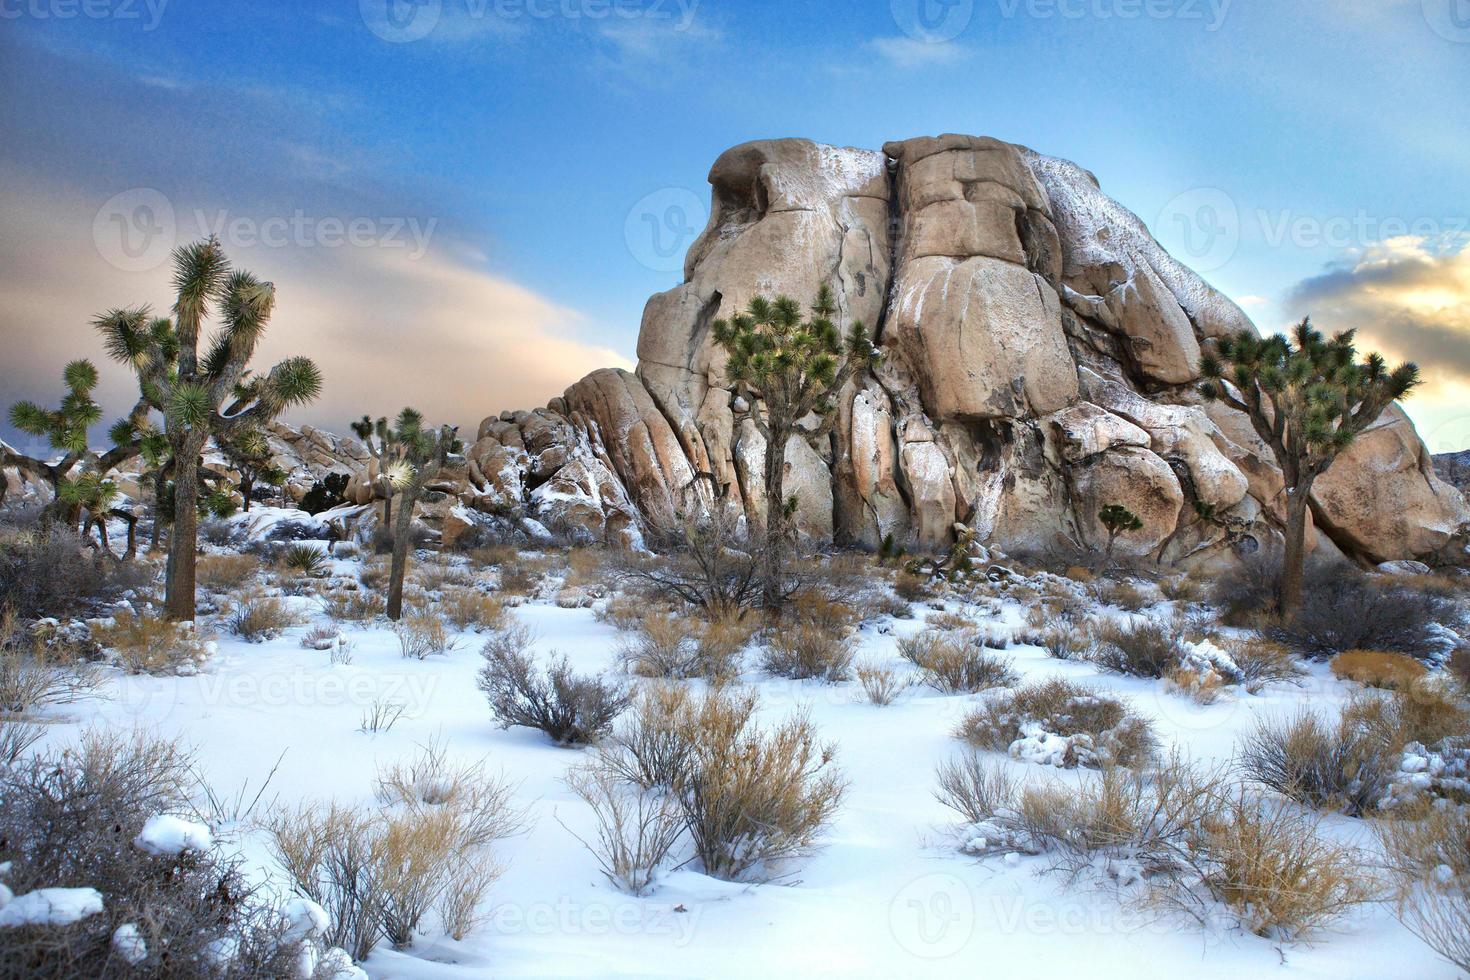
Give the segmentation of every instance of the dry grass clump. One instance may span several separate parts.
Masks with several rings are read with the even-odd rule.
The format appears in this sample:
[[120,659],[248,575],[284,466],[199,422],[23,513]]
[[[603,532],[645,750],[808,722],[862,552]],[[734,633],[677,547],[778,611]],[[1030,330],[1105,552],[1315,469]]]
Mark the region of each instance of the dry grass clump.
[[565,657],[557,658],[554,652],[545,673],[538,670],[529,649],[534,639],[529,629],[519,625],[497,631],[486,643],[481,653],[486,661],[478,681],[502,727],[525,726],[540,729],[561,746],[593,743],[610,729],[615,719],[631,703],[628,691],[617,680],[574,675]]
[[934,593],[929,578],[903,569],[894,577],[894,593],[902,600],[912,603],[922,602],[932,597]]
[[1185,657],[1177,626],[1146,619],[1136,619],[1124,625],[1110,623],[1101,630],[1097,648],[1092,656],[1092,662],[1102,669],[1129,676],[1149,678],[1163,678],[1179,667]]
[[807,588],[797,592],[789,599],[784,612],[798,624],[815,626],[830,632],[843,632],[855,626],[861,621],[862,613],[845,597],[835,597],[817,588]]
[[339,629],[334,626],[319,625],[311,628],[303,633],[300,639],[300,646],[304,649],[320,651],[329,651],[338,646],[342,638]]
[[501,593],[514,597],[529,597],[535,593],[543,577],[550,567],[549,559],[543,556],[519,557],[499,566],[498,588]]
[[1169,668],[1164,677],[1165,689],[1170,692],[1179,693],[1202,706],[1217,703],[1228,682],[1221,675],[1213,670],[1200,671],[1180,666]]
[[1396,754],[1398,747],[1386,743],[1380,732],[1360,724],[1365,715],[1344,713],[1335,724],[1313,711],[1304,709],[1289,718],[1260,718],[1240,748],[1239,763],[1244,774],[1282,795],[1312,807],[1339,810],[1358,817],[1376,808],[1386,795],[1398,760]]
[[231,592],[241,589],[254,578],[261,568],[259,560],[251,554],[224,554],[220,555],[205,555],[198,558],[196,566],[196,582],[201,589],[211,592]]
[[1018,682],[1019,676],[1008,659],[995,656],[984,646],[980,637],[973,633],[955,635],[928,630],[900,640],[897,645],[899,654],[918,668],[922,681],[947,694],[971,693],[992,688],[1009,686]]
[[881,588],[865,594],[859,603],[858,610],[863,620],[875,620],[887,617],[898,619],[913,619],[914,612],[910,602]]
[[1136,766],[1147,762],[1156,753],[1157,741],[1150,722],[1132,712],[1125,702],[1059,678],[1031,682],[993,697],[965,716],[956,735],[974,747],[1005,752],[1024,737],[1048,733],[1071,740],[1061,761],[1063,765],[1101,768],[1113,765]]
[[1296,684],[1300,682],[1302,671],[1296,659],[1284,645],[1256,636],[1223,640],[1222,646],[1240,670],[1240,684],[1249,692],[1255,694],[1269,684],[1279,682]]
[[1096,631],[1090,623],[1082,623],[1075,625],[1060,625],[1047,628],[1040,637],[1042,647],[1051,657],[1062,660],[1091,660],[1096,653],[1100,642]]
[[70,703],[94,693],[101,680],[94,665],[83,659],[75,649],[60,643],[48,645],[25,632],[13,611],[0,609],[0,719],[6,714],[20,714],[38,707]]
[[364,589],[373,592],[382,592],[388,584],[391,570],[390,565],[387,559],[380,557],[363,563],[358,575],[358,581]]
[[342,589],[326,593],[320,600],[327,615],[336,622],[363,622],[372,620],[385,613],[386,605],[384,598],[379,593],[365,589],[356,590]]
[[211,654],[208,642],[192,624],[175,623],[156,616],[138,615],[130,610],[115,614],[110,623],[96,624],[91,631],[94,641],[115,653],[121,666],[130,674],[172,673],[182,666],[202,663]]
[[863,663],[856,666],[855,673],[868,702],[880,706],[887,706],[893,704],[901,693],[910,686],[908,679],[901,676],[891,668],[875,663]]
[[568,550],[565,556],[564,566],[567,570],[564,582],[565,587],[578,588],[595,587],[607,580],[605,569],[606,549],[601,548],[575,547]]
[[1343,708],[1342,724],[1375,739],[1391,753],[1397,753],[1410,743],[1434,745],[1451,736],[1462,736],[1470,732],[1470,713],[1458,692],[1448,685],[1434,679],[1424,679],[1388,692],[1362,691],[1350,698]]
[[699,675],[699,662],[694,621],[692,617],[656,612],[643,615],[634,628],[632,637],[624,641],[620,652],[621,658],[631,673],[645,677],[680,679]]
[[942,611],[937,611],[926,616],[924,621],[925,629],[947,631],[964,631],[978,629],[980,624],[976,619],[967,615]]
[[739,675],[741,666],[741,656],[757,630],[754,625],[734,615],[713,618],[704,624],[698,635],[696,649],[699,675],[709,680],[718,682]]
[[250,643],[260,643],[277,637],[286,630],[305,623],[307,618],[293,609],[283,598],[255,592],[248,593],[235,602],[225,618],[226,627],[233,633]]
[[618,889],[636,896],[645,895],[655,882],[659,871],[686,830],[677,798],[668,793],[652,791],[622,779],[616,771],[595,763],[589,766],[572,770],[566,778],[567,785],[593,810],[597,829],[595,842],[578,838],[596,858],[605,877]]
[[442,618],[438,614],[408,614],[394,626],[402,657],[425,661],[430,656],[447,654],[456,647]]
[[1395,894],[1395,911],[1400,920],[1435,952],[1465,972],[1470,972],[1470,933],[1465,924],[1470,921],[1470,810],[1462,806],[1425,806],[1381,823],[1375,828],[1387,860],[1387,866]]
[[1109,580],[1098,583],[1094,586],[1098,600],[1104,604],[1114,606],[1129,612],[1139,612],[1154,604],[1156,597],[1150,589],[1130,579],[1122,579],[1115,581]]
[[1205,598],[1206,592],[1205,584],[1198,576],[1191,572],[1183,572],[1176,575],[1167,576],[1159,580],[1158,586],[1164,597],[1174,602],[1191,603],[1200,602]]
[[474,585],[474,574],[467,568],[449,559],[437,556],[417,565],[413,574],[417,583],[425,592],[436,593],[451,589],[464,589]]
[[769,674],[796,679],[816,679],[834,683],[846,680],[850,675],[851,663],[856,649],[842,626],[808,621],[776,631],[762,651],[761,665]]
[[446,744],[431,739],[412,760],[391,763],[378,769],[375,784],[375,793],[380,803],[426,812],[434,808],[448,808],[456,813],[458,838],[465,847],[481,846],[519,833],[523,827],[524,815],[513,807],[514,785],[486,773],[484,762],[456,764],[450,760]]
[[1427,675],[1427,668],[1413,658],[1402,654],[1381,651],[1359,650],[1349,650],[1335,656],[1330,663],[1330,669],[1334,676],[1370,687],[1392,690],[1407,687]]
[[594,617],[597,622],[608,624],[621,631],[628,631],[636,629],[648,611],[648,602],[628,595],[616,594],[594,610]]
[[473,630],[477,632],[485,632],[501,628],[504,624],[505,610],[504,604],[496,598],[469,587],[453,587],[445,590],[438,606],[440,613],[460,631]]

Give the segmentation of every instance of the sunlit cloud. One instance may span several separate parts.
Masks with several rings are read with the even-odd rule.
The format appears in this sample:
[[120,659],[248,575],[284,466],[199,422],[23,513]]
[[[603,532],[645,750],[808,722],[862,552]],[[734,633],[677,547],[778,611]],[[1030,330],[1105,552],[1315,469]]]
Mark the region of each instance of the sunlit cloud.
[[875,52],[892,66],[904,69],[953,64],[969,57],[969,52],[960,45],[951,42],[933,43],[910,37],[879,37],[868,42],[867,47]]

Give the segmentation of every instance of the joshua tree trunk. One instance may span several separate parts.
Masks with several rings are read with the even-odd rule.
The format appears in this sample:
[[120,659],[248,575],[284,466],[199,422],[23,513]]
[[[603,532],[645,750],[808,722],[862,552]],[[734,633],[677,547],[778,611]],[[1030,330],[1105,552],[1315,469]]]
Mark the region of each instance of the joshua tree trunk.
[[174,511],[166,575],[166,607],[168,618],[174,621],[193,621],[196,613],[196,558],[198,527],[198,505],[200,454],[202,439],[190,436],[174,454]]
[[396,622],[402,617],[402,598],[408,551],[411,537],[411,524],[413,509],[413,499],[406,491],[398,511],[397,523],[393,530],[393,544],[387,613],[389,619]]
[[1285,548],[1281,584],[1281,613],[1284,619],[1292,619],[1301,610],[1304,577],[1306,520],[1312,481],[1308,481],[1303,485],[1287,489],[1285,541]]
[[239,485],[239,489],[243,498],[243,504],[242,508],[243,512],[248,513],[250,509],[253,490],[253,480],[242,476]]
[[767,439],[765,451],[765,485],[767,489],[767,504],[765,546],[762,558],[763,604],[767,610],[779,610],[784,599],[782,584],[784,564],[785,526],[784,473],[785,438],[773,431],[772,438]]

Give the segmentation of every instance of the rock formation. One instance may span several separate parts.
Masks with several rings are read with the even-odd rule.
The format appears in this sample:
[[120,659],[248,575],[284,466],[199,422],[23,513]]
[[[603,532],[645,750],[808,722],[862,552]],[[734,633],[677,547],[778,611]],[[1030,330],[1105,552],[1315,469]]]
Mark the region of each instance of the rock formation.
[[[710,324],[762,294],[810,301],[822,282],[833,285],[843,322],[861,321],[886,354],[883,366],[845,391],[831,441],[817,452],[795,440],[787,451],[788,484],[799,499],[798,530],[816,540],[874,547],[887,535],[913,549],[946,547],[959,521],[1006,550],[1093,546],[1104,536],[1095,515],[1104,503],[1121,503],[1142,517],[1146,527],[1118,544],[1121,549],[1210,559],[1254,550],[1279,536],[1281,476],[1244,417],[1197,395],[1201,345],[1253,325],[1240,308],[1162,250],[1139,219],[1104,194],[1093,176],[1074,164],[989,138],[948,135],[889,143],[880,151],[835,148],[795,139],[753,142],[729,150],[713,164],[710,224],[687,252],[684,283],[648,301],[638,343],[638,372],[599,370],[541,409],[487,418],[468,454],[469,507],[511,521],[531,519],[554,531],[627,545],[720,493],[757,519],[766,507],[759,478],[762,440],[749,424],[737,426]],[[1462,494],[1439,480],[1410,420],[1395,406],[1320,480],[1313,506],[1318,543],[1365,561],[1431,557],[1462,548],[1470,511]]]

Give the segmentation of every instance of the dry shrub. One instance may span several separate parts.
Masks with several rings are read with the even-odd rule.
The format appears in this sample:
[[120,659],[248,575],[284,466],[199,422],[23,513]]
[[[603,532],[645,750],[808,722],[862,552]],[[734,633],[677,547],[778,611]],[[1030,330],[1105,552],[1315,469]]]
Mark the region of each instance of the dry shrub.
[[1364,650],[1349,650],[1337,655],[1330,663],[1331,673],[1340,679],[1352,681],[1369,687],[1393,690],[1409,686],[1427,674],[1427,669],[1415,659],[1406,655],[1388,652]]
[[[19,895],[43,888],[93,888],[102,894],[102,910],[68,927],[36,926],[0,929],[0,977],[161,977],[229,976],[254,979],[294,975],[305,937],[287,938],[281,914],[265,891],[257,892],[235,859],[216,851],[184,850],[177,854],[151,854],[131,843],[153,815],[190,813],[190,758],[177,744],[140,734],[85,732],[78,744],[28,756],[0,769],[0,860],[7,868],[5,885]],[[115,930],[131,922],[142,942],[137,963],[122,964],[112,948]],[[211,950],[230,948],[234,953],[226,969],[213,964]]]
[[699,659],[692,617],[654,612],[643,616],[634,629],[632,637],[623,643],[620,653],[621,659],[631,672],[644,677],[683,679],[699,674]]
[[1005,752],[1015,743],[1032,732],[1050,733],[1067,738],[1086,736],[1068,751],[1065,764],[1101,768],[1111,765],[1138,766],[1154,756],[1158,744],[1150,722],[1132,712],[1127,703],[1058,677],[1032,682],[991,698],[964,718],[956,735],[974,747]]
[[0,716],[23,713],[34,708],[74,702],[95,692],[101,680],[94,666],[83,659],[78,651],[65,644],[55,643],[48,646],[38,638],[26,634],[13,611],[0,609]]
[[141,560],[122,562],[107,561],[94,555],[79,537],[61,528],[54,528],[49,535],[40,533],[0,534],[0,608],[11,608],[22,619],[94,614],[130,589],[143,589],[154,577],[155,567]]
[[1111,605],[1133,613],[1139,612],[1154,604],[1155,597],[1151,590],[1129,579],[1116,581],[1108,581],[1096,584],[1095,589],[1099,601],[1107,605]]
[[355,960],[367,959],[381,938],[384,899],[376,851],[379,815],[367,810],[335,804],[303,804],[296,809],[272,814],[267,825],[272,851],[296,890],[322,907],[331,920],[324,941],[345,950]]
[[1463,735],[1470,731],[1470,714],[1457,692],[1436,679],[1427,678],[1388,692],[1360,691],[1350,698],[1343,708],[1342,725],[1381,744],[1387,753],[1395,755],[1410,743],[1432,746],[1449,737]]
[[511,563],[518,559],[520,552],[517,546],[509,544],[494,544],[472,549],[465,554],[473,566],[484,568],[496,567]]
[[1240,683],[1253,695],[1269,684],[1279,682],[1299,684],[1302,671],[1296,659],[1284,645],[1256,636],[1226,639],[1222,645],[1240,670]]
[[938,787],[935,792],[936,799],[947,807],[960,813],[969,824],[978,824],[1004,817],[1015,810],[1019,795],[1017,782],[1000,763],[985,758],[978,753],[972,752],[943,762],[937,769]]
[[916,603],[924,601],[932,597],[934,593],[927,577],[904,570],[899,572],[894,578],[894,591],[899,598],[910,603]]
[[1090,622],[1073,625],[1063,625],[1050,627],[1042,632],[1040,645],[1051,657],[1062,660],[1091,660],[1096,655],[1100,642],[1096,631]]
[[232,592],[243,588],[260,570],[260,562],[255,556],[248,554],[225,554],[221,555],[206,555],[198,558],[196,566],[196,579],[199,588],[212,592]]
[[568,587],[587,587],[599,585],[605,580],[604,563],[606,556],[605,549],[578,547],[569,550],[565,556],[565,565],[567,572],[564,583]]
[[1463,615],[1450,601],[1433,594],[1404,587],[1398,580],[1371,578],[1350,565],[1340,564],[1312,569],[1304,590],[1302,609],[1292,621],[1274,626],[1273,636],[1311,656],[1325,658],[1348,650],[1371,650],[1397,652],[1424,659],[1443,652],[1442,640],[1433,628],[1436,623],[1454,625]]
[[1435,952],[1465,972],[1470,972],[1470,931],[1465,927],[1470,920],[1470,810],[1462,806],[1424,806],[1380,823],[1376,830],[1387,859],[1388,870],[1395,892],[1395,910],[1400,920]]
[[482,632],[498,629],[504,625],[505,608],[503,602],[474,588],[456,587],[446,590],[438,606],[440,613],[460,631],[472,630]]
[[391,570],[389,562],[382,557],[368,562],[364,562],[358,576],[359,583],[366,589],[373,592],[381,592],[388,584]]
[[648,603],[635,597],[619,594],[610,598],[594,610],[594,617],[598,622],[608,624],[621,631],[629,631],[637,628],[647,613]]
[[518,557],[513,561],[502,564],[499,568],[498,590],[508,596],[528,597],[534,594],[542,578],[549,567],[549,562],[545,557]]
[[777,631],[764,648],[761,659],[762,668],[773,675],[797,679],[817,679],[834,683],[848,679],[855,650],[853,642],[844,632],[844,627],[808,621]]
[[1200,602],[1205,596],[1206,591],[1204,583],[1192,572],[1184,572],[1179,574],[1165,577],[1158,582],[1159,589],[1166,598],[1172,601],[1187,603]]
[[925,617],[924,624],[927,630],[956,631],[964,631],[978,629],[980,624],[977,620],[970,616],[944,611],[937,611]]
[[631,700],[627,691],[617,680],[574,675],[565,657],[558,659],[554,653],[545,673],[539,672],[529,651],[534,638],[528,628],[518,625],[498,631],[486,643],[482,652],[486,662],[478,681],[502,727],[520,725],[540,729],[560,745],[590,744],[606,733]]
[[688,752],[681,773],[676,777],[675,790],[696,855],[707,874],[728,880],[765,880],[779,875],[778,863],[808,851],[834,816],[845,793],[845,783],[833,765],[834,747],[820,744],[809,720],[799,713],[770,728],[760,728],[752,719],[758,704],[755,694],[709,693],[697,708],[686,713],[681,731]]
[[1365,712],[1344,713],[1334,725],[1316,712],[1304,709],[1289,718],[1259,719],[1241,747],[1239,762],[1244,773],[1270,789],[1311,807],[1338,809],[1356,817],[1371,811],[1386,797],[1401,746],[1387,744],[1378,726],[1364,726]]
[[870,703],[881,706],[888,706],[895,702],[900,694],[909,686],[909,682],[892,669],[875,663],[865,663],[857,665],[855,672],[866,698]]
[[394,626],[402,657],[423,661],[432,656],[446,654],[455,648],[455,643],[451,638],[443,620],[439,615],[431,614],[409,614]]
[[486,918],[482,910],[484,895],[505,870],[489,853],[472,853],[459,856],[446,871],[446,879],[436,906],[445,934],[457,941],[461,940]]
[[1218,673],[1212,670],[1199,671],[1183,667],[1170,667],[1165,675],[1165,690],[1176,692],[1203,706],[1216,703],[1227,684],[1226,680]]
[[799,590],[788,600],[784,612],[798,624],[814,626],[832,633],[843,632],[857,625],[861,621],[862,615],[846,597],[835,598],[823,591],[813,588]]
[[434,557],[417,565],[414,571],[414,577],[418,584],[425,592],[432,593],[442,592],[452,588],[457,589],[470,588],[474,583],[474,574],[466,568],[448,559],[441,557]]
[[286,630],[305,623],[306,618],[295,610],[281,597],[255,593],[246,595],[236,602],[224,620],[230,631],[250,643],[260,643],[277,637]]
[[0,769],[14,764],[37,742],[45,735],[46,730],[43,726],[0,714]]
[[897,645],[899,654],[918,668],[923,682],[946,694],[969,693],[1016,684],[1019,679],[1009,660],[991,655],[976,634],[952,635],[927,630],[911,637],[900,639]]
[[1129,676],[1149,678],[1163,678],[1182,665],[1184,653],[1177,626],[1146,619],[1136,619],[1124,625],[1108,624],[1101,631],[1098,646],[1091,659],[1101,669]]
[[311,628],[303,633],[300,639],[300,646],[304,649],[320,651],[330,651],[339,645],[341,638],[339,630],[334,626],[319,625]]
[[386,612],[386,603],[382,596],[376,592],[364,590],[338,590],[327,593],[321,600],[326,614],[335,621],[344,622],[361,622],[373,620]]
[[863,620],[875,620],[887,617],[898,619],[912,619],[915,613],[909,602],[885,590],[877,590],[865,594],[860,601],[858,610]]
[[716,617],[705,623],[698,636],[696,648],[699,675],[711,681],[720,682],[736,676],[740,673],[742,653],[749,644],[756,630],[753,624],[732,615]]
[[1094,572],[1089,569],[1079,565],[1074,565],[1069,567],[1065,570],[1064,577],[1072,581],[1084,584],[1090,584],[1095,580],[1096,576]]
[[378,769],[375,790],[379,802],[413,811],[428,812],[437,808],[452,811],[455,818],[455,834],[464,847],[478,847],[515,835],[523,829],[524,815],[513,807],[514,786],[487,773],[483,762],[457,765],[450,761],[446,744],[430,740],[411,761],[391,763]]
[[[1268,938],[1291,940],[1302,939],[1377,896],[1375,882],[1365,872],[1367,858],[1358,850],[1318,835],[1320,816],[1303,813],[1286,801],[1262,799],[1243,790],[1218,798],[1212,812],[1205,814],[1193,846],[1193,865],[1206,892],[1231,910],[1245,929]],[[1170,896],[1182,907],[1189,908],[1192,900],[1178,887]]]
[[690,744],[687,736],[693,727],[693,713],[698,706],[686,686],[671,684],[652,684],[642,688],[633,704],[631,712],[599,747],[599,765],[616,773],[623,780],[642,789],[673,790],[686,767]]
[[210,649],[207,641],[192,624],[171,622],[163,618],[136,614],[131,611],[124,611],[115,615],[110,622],[93,626],[93,639],[102,646],[115,652],[122,667],[129,673],[170,673],[185,665],[201,663],[209,657]]
[[617,771],[595,763],[590,766],[572,770],[566,778],[567,785],[593,809],[597,829],[595,841],[579,839],[597,859],[604,875],[616,888],[636,896],[645,895],[653,885],[659,869],[684,833],[683,816],[677,800],[672,794],[651,790],[623,780]]

